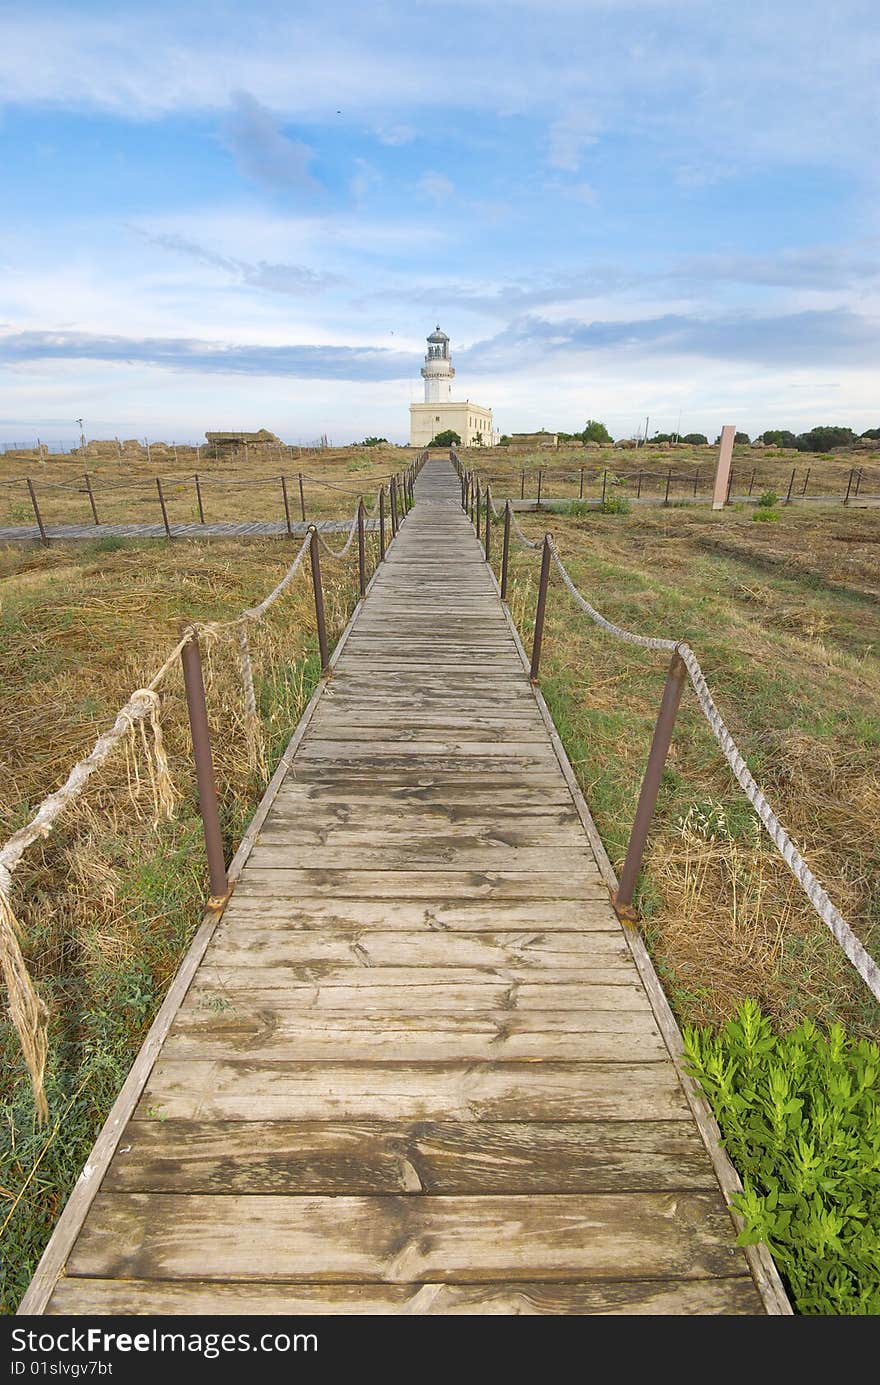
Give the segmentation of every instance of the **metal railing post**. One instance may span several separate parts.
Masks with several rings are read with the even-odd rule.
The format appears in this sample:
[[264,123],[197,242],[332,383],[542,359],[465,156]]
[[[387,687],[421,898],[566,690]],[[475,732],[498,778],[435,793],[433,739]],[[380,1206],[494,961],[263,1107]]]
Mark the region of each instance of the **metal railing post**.
[[481,536],[481,490],[479,477],[476,482],[476,533],[478,540]]
[[501,582],[500,592],[502,601],[506,601],[507,595],[509,552],[511,517],[511,504],[509,499],[505,503],[502,555]]
[[491,564],[491,492],[490,487],[487,483],[486,494],[486,509],[485,532],[485,556],[487,563]]
[[726,492],[725,503],[730,503],[731,492],[733,483],[734,471],[732,466],[731,466],[728,478],[727,490]]
[[664,506],[668,506],[672,472],[670,467],[667,472],[666,485],[664,500]]
[[166,505],[161,483],[161,478],[157,475],[156,482],[166,535],[170,541],[172,534],[169,523]]
[[303,473],[299,472],[298,476],[301,510],[301,516],[302,522],[306,522],[306,509],[304,495]]
[[543,469],[539,467],[538,472],[537,505],[537,508],[540,508],[542,495]]
[[698,484],[700,473],[699,467],[695,473],[693,488],[693,495],[695,499],[697,495]]
[[358,541],[359,587],[360,598],[364,597],[366,590],[366,567],[364,509],[363,499],[360,498],[358,504],[357,519]]
[[619,916],[633,918],[632,898],[654,811],[679,705],[688,670],[676,649],[672,656],[664,688],[624,864],[613,902]]
[[88,473],[84,474],[85,485],[89,500],[95,524],[99,525],[99,520],[90,477]]
[[200,523],[204,525],[205,521],[200,481],[199,474],[195,474],[195,483]]
[[282,492],[285,515],[287,535],[291,537],[292,531],[286,480],[283,474],[280,479],[281,483]]
[[796,468],[793,468],[790,479],[785,503],[788,504],[790,503],[796,472]]
[[579,499],[583,499],[584,479],[584,468],[582,467],[580,468],[579,491]]
[[[851,468],[849,474],[845,496],[843,502],[844,506],[848,504],[853,481],[854,472],[855,468]],[[28,482],[29,486],[30,482]]]
[[379,500],[379,526],[380,562],[385,560],[386,546],[385,503],[385,489],[384,484],[380,485]]
[[524,499],[525,479],[525,470],[521,468],[521,494],[520,499],[523,500]]
[[637,487],[637,499],[639,499],[641,494],[641,489],[642,485],[643,473],[641,469],[638,474]]
[[208,908],[219,908],[228,896],[228,882],[224,856],[209,730],[201,658],[197,634],[193,627],[184,627],[183,633],[192,628],[192,636],[183,647],[181,656],[196,773],[199,804],[202,821],[210,883],[211,897],[208,901]]
[[396,480],[393,475],[390,482],[390,501],[391,523],[392,539],[397,535],[397,512],[396,489]]
[[603,470],[601,504],[604,505],[606,498],[607,474],[607,469]]
[[806,495],[807,488],[810,476],[811,468],[807,467],[806,473],[803,484],[802,493],[801,491],[802,497]]
[[754,484],[756,477],[756,467],[752,472],[749,484],[748,495],[750,497],[752,496]]
[[551,559],[550,536],[546,534],[543,541],[542,560],[534,628],[533,646],[530,669],[530,677],[532,684],[537,682],[542,643],[547,592],[549,581],[550,563]]
[[49,546],[50,542],[45,529],[37,501],[34,487],[30,478],[26,478],[28,488],[32,505],[36,518],[41,540],[42,546]]
[[316,622],[322,674],[326,673],[328,666],[328,650],[321,573],[319,551],[319,539],[316,525],[312,524],[308,527],[311,535],[310,546],[310,558],[316,616]]

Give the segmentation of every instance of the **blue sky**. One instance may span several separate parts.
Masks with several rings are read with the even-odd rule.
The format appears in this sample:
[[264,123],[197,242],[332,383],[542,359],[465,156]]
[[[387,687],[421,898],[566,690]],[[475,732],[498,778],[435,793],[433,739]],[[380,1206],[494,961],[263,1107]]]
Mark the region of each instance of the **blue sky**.
[[727,421],[747,430],[843,422],[860,430],[880,424],[880,101],[880,17],[875,0],[739,0],[459,0],[225,4],[13,4],[0,0],[0,121],[4,206],[0,234],[0,440],[72,438],[81,415],[89,435],[197,438],[208,428],[271,428],[290,440],[352,441],[372,432],[405,442],[427,334],[437,321],[451,335],[457,394],[493,407],[500,429],[575,428],[598,416],[620,437],[650,416],[652,429],[715,432]]

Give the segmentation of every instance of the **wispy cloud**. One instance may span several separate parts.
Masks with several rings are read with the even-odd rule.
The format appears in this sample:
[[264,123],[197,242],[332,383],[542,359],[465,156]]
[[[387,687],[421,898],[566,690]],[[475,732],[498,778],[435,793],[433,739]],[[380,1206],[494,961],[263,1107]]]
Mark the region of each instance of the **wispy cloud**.
[[239,91],[232,94],[230,112],[223,125],[223,140],[243,176],[274,191],[315,193],[320,186],[308,169],[314,157],[314,150],[305,144],[284,134],[272,113],[247,92]]
[[0,359],[10,365],[44,360],[93,361],[151,365],[173,371],[285,377],[296,379],[330,379],[356,381],[399,380],[413,374],[413,355],[377,348],[306,345],[280,346],[215,342],[186,338],[141,338],[73,332],[28,332],[0,334]]
[[434,171],[428,171],[416,182],[416,191],[421,195],[437,205],[441,205],[451,200],[455,193],[455,187],[452,181],[445,175]]
[[339,276],[300,265],[285,263],[273,263],[262,260],[254,263],[220,254],[186,237],[170,233],[150,233],[135,227],[130,227],[135,233],[149,243],[167,251],[185,256],[205,265],[221,270],[240,283],[270,292],[300,296],[316,294],[342,282]]

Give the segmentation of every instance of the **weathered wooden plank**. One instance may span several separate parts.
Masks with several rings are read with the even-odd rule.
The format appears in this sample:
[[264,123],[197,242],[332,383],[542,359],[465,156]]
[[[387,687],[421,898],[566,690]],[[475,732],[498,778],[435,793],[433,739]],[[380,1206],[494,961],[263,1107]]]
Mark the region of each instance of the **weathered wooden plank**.
[[166,1279],[305,1280],[309,1282],[361,1279],[413,1283],[439,1277],[454,1282],[530,1279],[546,1280],[662,1277],[689,1278],[740,1276],[742,1260],[731,1244],[730,1221],[718,1193],[692,1192],[483,1197],[342,1197],[216,1196],[101,1192],[97,1195],[87,1222],[68,1263],[68,1274]]
[[379,1315],[753,1315],[764,1311],[750,1276],[721,1279],[607,1280],[599,1282],[521,1282],[466,1285],[431,1282],[413,1285],[331,1283],[324,1285],[282,1282],[276,1284],[207,1282],[203,1280],[100,1279],[67,1277],[59,1281],[48,1312],[75,1316],[106,1315],[278,1315],[282,1316]]
[[538,931],[484,933],[478,936],[467,933],[436,933],[349,929],[330,929],[320,934],[281,932],[275,928],[251,927],[224,919],[215,933],[206,960],[211,966],[271,967],[321,963],[354,964],[368,968],[383,967],[513,967],[518,970],[574,968],[586,972],[594,965],[624,967],[631,973],[631,955],[623,936],[603,932],[559,931],[545,933]]
[[632,987],[636,984],[631,968],[624,961],[552,970],[549,966],[535,970],[516,964],[475,966],[464,964],[454,966],[372,965],[355,957],[343,962],[317,959],[313,961],[286,961],[281,957],[264,966],[258,962],[244,963],[243,954],[224,964],[205,957],[194,986],[215,989],[230,985],[251,987],[258,991],[284,990],[293,998],[318,987],[325,992],[331,988],[374,993],[380,990],[410,988],[414,1004],[418,1005],[418,992],[427,987],[434,993],[445,987],[506,986],[528,994],[537,987],[571,996],[585,987]]
[[218,972],[199,974],[192,984],[192,996],[204,996],[204,1005],[228,1003],[240,1009],[249,1003],[261,1007],[286,993],[290,1004],[300,1009],[354,1011],[359,1013],[395,1015],[412,1013],[416,1007],[426,1015],[440,1012],[489,1011],[537,1010],[650,1009],[641,987],[632,978],[609,985],[582,982],[572,986],[561,981],[546,985],[536,980],[503,979],[475,981],[449,980],[437,983],[427,979],[416,989],[411,983],[359,984],[323,983],[256,986],[252,971],[242,977]]
[[621,934],[621,926],[606,895],[584,900],[554,900],[528,901],[508,899],[478,901],[458,900],[425,901],[401,899],[377,901],[340,895],[329,898],[314,896],[292,898],[288,893],[265,893],[248,895],[237,888],[223,918],[231,925],[238,920],[263,920],[275,927],[283,926],[294,929],[322,929],[326,927],[347,927],[412,930],[480,932],[512,927],[539,927],[544,931],[577,927]]
[[137,1110],[138,1118],[287,1119],[307,1120],[378,1119],[430,1120],[453,1119],[490,1121],[533,1120],[675,1120],[688,1113],[676,1075],[667,1065],[655,1062],[626,1064],[531,1062],[451,1063],[286,1063],[253,1059],[179,1060],[159,1056]]
[[420,866],[438,874],[468,870],[517,871],[541,870],[568,874],[579,872],[599,880],[592,853],[584,845],[557,849],[550,847],[519,847],[501,843],[460,841],[455,843],[437,841],[427,836],[415,837],[404,843],[324,845],[298,842],[292,832],[270,838],[263,832],[253,852],[252,869],[256,871],[275,869],[289,870],[306,868],[312,871],[373,869],[411,872]]
[[607,899],[607,891],[596,870],[582,870],[560,879],[555,873],[528,871],[478,871],[330,870],[263,868],[253,867],[244,875],[237,888],[237,896],[284,893],[299,900],[311,894],[331,898],[341,895],[396,900],[404,898],[430,900],[441,904],[458,899],[545,899],[553,901],[564,899]]
[[168,1120],[132,1120],[124,1133],[122,1149],[103,1184],[104,1191],[195,1193],[338,1194],[504,1194],[715,1189],[716,1184],[698,1136],[689,1121],[532,1123],[520,1122],[271,1122]]

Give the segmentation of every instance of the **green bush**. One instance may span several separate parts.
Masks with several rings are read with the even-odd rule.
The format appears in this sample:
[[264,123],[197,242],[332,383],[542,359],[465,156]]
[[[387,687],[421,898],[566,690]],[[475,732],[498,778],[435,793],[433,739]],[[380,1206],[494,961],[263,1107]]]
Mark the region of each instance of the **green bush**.
[[849,1040],[839,1025],[833,1025],[826,1037],[808,1020],[786,1035],[776,1035],[755,1000],[748,1000],[718,1034],[708,1029],[685,1028],[684,1037],[688,1068],[705,1092],[720,1126],[725,1147],[741,1177],[745,1190],[732,1199],[745,1224],[737,1243],[744,1245],[765,1242],[784,1276],[797,1311],[807,1314],[874,1315],[880,1313],[880,1048],[867,1040]]
[[752,514],[752,520],[761,523],[778,522],[780,518],[780,512],[776,509],[759,506]]
[[600,512],[604,514],[628,514],[630,511],[630,505],[628,500],[622,496],[607,496],[601,503],[599,507]]
[[428,446],[431,448],[440,447],[448,447],[461,444],[461,438],[459,434],[453,430],[447,429],[435,435],[432,439]]
[[567,514],[574,517],[584,517],[588,515],[592,507],[589,501],[579,499],[570,501],[566,509]]
[[768,489],[760,494],[758,505],[764,508],[772,508],[776,506],[778,502],[778,495],[773,489]]

